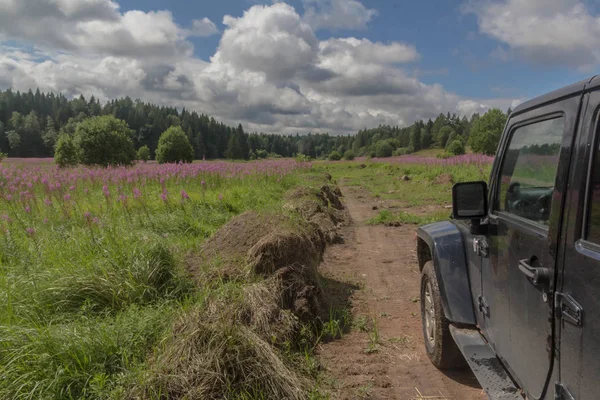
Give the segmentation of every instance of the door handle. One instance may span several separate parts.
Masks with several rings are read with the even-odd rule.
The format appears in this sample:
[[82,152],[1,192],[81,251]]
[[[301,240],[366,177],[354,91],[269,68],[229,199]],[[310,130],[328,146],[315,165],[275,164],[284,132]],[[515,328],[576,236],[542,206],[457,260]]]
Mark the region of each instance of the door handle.
[[547,268],[539,267],[533,267],[529,264],[529,260],[525,259],[519,261],[519,269],[523,274],[529,278],[534,285],[545,284],[549,283],[550,279],[550,273]]

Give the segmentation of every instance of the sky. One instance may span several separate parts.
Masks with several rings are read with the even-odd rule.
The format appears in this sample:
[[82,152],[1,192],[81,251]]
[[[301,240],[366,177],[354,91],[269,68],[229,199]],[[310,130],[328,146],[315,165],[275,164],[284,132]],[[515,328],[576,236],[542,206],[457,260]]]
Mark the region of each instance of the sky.
[[228,124],[242,124],[247,131],[278,133],[327,132],[340,135],[383,124],[403,126],[448,112],[469,116],[496,106],[505,110],[525,100],[593,75],[600,61],[600,4],[592,0],[437,0],[433,1],[391,0],[80,0],[0,0],[0,89],[54,91],[71,96],[94,96],[102,101],[124,96],[209,114]]

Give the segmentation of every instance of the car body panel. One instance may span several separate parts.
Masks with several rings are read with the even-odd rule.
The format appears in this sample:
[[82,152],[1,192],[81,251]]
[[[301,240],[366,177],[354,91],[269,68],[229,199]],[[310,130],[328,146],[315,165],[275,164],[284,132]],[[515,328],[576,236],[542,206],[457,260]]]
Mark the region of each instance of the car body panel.
[[417,236],[426,243],[430,250],[438,281],[445,315],[451,322],[474,325],[476,321],[473,307],[474,303],[471,294],[463,234],[453,222],[446,221],[418,227]]

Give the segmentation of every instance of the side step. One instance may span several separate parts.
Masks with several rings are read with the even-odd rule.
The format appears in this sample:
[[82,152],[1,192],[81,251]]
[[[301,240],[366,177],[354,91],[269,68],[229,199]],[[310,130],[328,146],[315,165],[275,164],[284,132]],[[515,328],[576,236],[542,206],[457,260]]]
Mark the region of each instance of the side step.
[[463,329],[450,325],[450,331],[455,341],[476,377],[486,393],[490,400],[523,400],[524,398],[519,390],[508,375],[504,368],[479,331],[472,329]]

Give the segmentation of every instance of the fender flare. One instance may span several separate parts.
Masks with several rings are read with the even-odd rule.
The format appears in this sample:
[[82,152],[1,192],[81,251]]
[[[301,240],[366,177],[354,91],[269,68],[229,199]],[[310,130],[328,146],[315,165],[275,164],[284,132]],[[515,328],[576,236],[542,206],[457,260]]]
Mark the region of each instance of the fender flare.
[[474,309],[474,304],[469,280],[468,265],[465,250],[465,245],[462,233],[456,225],[449,220],[420,227],[417,231],[417,252],[420,269],[421,271],[427,261],[432,260],[439,286],[443,308],[446,318],[453,323],[472,325],[476,325],[476,319]]

